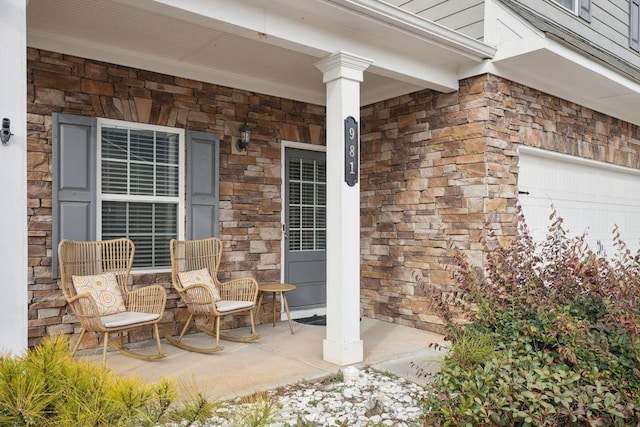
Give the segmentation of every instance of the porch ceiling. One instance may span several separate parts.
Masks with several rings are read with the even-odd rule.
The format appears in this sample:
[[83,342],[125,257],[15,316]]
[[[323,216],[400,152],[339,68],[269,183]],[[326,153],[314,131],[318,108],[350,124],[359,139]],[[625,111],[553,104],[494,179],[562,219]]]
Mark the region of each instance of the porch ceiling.
[[361,93],[363,105],[426,88],[442,91],[456,91],[459,78],[458,71],[493,55],[495,50],[479,42],[376,0],[220,0],[214,1],[184,0],[29,0],[27,11],[27,42],[30,46],[258,92],[323,105],[325,101],[325,89],[320,71],[313,65],[323,56],[341,50],[367,57],[375,63],[366,73]]

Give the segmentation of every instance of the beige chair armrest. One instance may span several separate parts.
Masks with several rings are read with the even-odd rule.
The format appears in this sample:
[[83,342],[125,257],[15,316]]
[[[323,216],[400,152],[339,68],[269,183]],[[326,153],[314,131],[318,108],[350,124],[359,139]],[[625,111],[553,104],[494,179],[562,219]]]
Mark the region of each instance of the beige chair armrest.
[[187,305],[192,314],[197,315],[207,315],[212,312],[217,315],[218,315],[214,302],[214,298],[213,294],[208,286],[203,284],[196,284],[186,288],[181,292],[181,296]]
[[240,278],[225,282],[217,283],[220,291],[221,299],[225,300],[244,301],[251,301],[255,304],[258,292],[258,284],[256,280],[252,278]]
[[161,285],[151,285],[131,291],[127,295],[127,311],[131,311],[157,314],[162,315],[164,311],[166,303],[166,291]]
[[96,303],[89,293],[83,293],[73,297],[68,300],[68,303],[74,313],[82,325],[86,330],[97,331],[103,330],[103,326],[100,317],[99,311]]

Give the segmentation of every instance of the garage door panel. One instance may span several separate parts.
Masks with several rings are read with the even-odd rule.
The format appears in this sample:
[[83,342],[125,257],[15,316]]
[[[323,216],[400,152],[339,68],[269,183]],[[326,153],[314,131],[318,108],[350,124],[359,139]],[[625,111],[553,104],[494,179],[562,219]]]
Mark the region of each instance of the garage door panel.
[[518,183],[519,190],[529,194],[521,194],[519,199],[525,219],[534,239],[541,240],[546,237],[552,205],[563,219],[565,227],[573,237],[587,231],[587,242],[593,250],[604,249],[610,255],[614,254],[612,238],[614,225],[618,225],[623,239],[634,252],[640,245],[640,171],[626,168],[616,167],[605,163],[578,159],[574,157],[521,146]]

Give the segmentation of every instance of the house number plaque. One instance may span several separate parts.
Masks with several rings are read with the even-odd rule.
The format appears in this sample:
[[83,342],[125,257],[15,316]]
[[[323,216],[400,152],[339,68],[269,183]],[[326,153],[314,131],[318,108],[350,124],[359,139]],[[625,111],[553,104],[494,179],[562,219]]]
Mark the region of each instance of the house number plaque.
[[358,125],[356,120],[351,115],[345,119],[345,182],[350,186],[354,186],[358,181],[359,148]]

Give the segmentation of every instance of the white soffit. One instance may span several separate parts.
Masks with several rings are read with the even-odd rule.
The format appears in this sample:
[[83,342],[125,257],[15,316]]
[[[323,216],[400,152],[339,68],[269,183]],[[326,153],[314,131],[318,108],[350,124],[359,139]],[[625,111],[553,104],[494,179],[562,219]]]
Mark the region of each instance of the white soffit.
[[366,104],[426,88],[442,91],[456,91],[459,78],[458,70],[493,54],[493,49],[477,41],[376,0],[221,0],[217,1],[185,0],[31,0],[27,9],[28,46],[110,62],[322,105],[326,97],[321,75],[313,65],[319,59],[335,51],[344,50],[372,59],[375,64],[366,72],[362,90],[362,103]]
[[640,83],[614,70],[608,66],[577,51],[537,30],[507,10],[488,0],[486,6],[487,15],[485,37],[487,43],[497,46],[497,50],[493,59],[480,66],[472,66],[461,74],[469,76],[485,72],[490,72],[513,81],[578,104],[607,115],[615,117],[636,125],[640,125],[640,115],[637,110],[640,103]]

